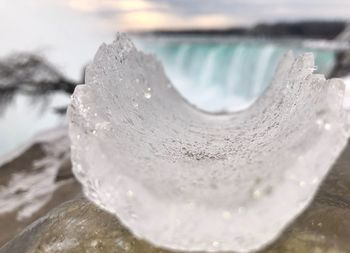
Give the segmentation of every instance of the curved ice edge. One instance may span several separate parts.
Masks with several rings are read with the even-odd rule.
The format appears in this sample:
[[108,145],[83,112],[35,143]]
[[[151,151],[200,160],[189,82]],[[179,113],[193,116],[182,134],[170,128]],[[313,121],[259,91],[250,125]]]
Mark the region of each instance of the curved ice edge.
[[[154,58],[137,51],[130,40],[119,34],[113,44],[101,46],[86,73],[86,85],[76,87],[69,110],[73,168],[75,175],[83,185],[87,197],[106,210],[118,216],[125,225],[137,236],[148,240],[156,245],[167,248],[190,251],[222,251],[249,252],[260,249],[275,240],[286,226],[307,207],[325,176],[346,144],[348,136],[345,112],[341,104],[345,85],[339,80],[326,81],[322,76],[312,74],[314,67],[312,54],[306,54],[295,59],[291,53],[287,54],[277,71],[271,86],[253,106],[245,111],[228,115],[212,115],[201,112],[188,105],[169,84],[161,66]],[[211,189],[208,183],[216,183],[216,188]],[[198,183],[199,178],[205,182]]]

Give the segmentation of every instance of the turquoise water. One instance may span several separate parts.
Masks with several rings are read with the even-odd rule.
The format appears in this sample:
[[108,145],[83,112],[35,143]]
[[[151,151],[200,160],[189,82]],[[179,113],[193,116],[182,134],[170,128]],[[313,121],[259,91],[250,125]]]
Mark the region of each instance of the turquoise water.
[[180,93],[192,103],[202,109],[209,111],[234,111],[242,109],[248,106],[264,91],[271,81],[277,66],[282,57],[288,50],[292,50],[296,55],[306,52],[314,52],[317,71],[316,72],[328,75],[332,69],[335,63],[335,55],[333,50],[305,48],[301,46],[291,46],[286,43],[278,43],[263,41],[226,41],[214,42],[193,41],[165,40],[158,39],[153,41],[149,40],[142,41],[138,43],[139,47],[148,52],[155,54],[163,64],[167,74]]

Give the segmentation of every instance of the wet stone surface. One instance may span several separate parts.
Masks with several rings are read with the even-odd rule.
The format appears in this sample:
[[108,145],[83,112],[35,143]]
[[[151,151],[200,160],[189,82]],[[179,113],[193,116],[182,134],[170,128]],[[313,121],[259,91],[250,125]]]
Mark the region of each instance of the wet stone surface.
[[[125,252],[136,253],[149,253],[172,252],[156,248],[144,241],[137,239],[112,215],[101,210],[84,198],[78,198],[62,205],[29,227],[20,235],[1,249],[0,253],[34,253],[53,252],[62,253],[98,252],[119,253]],[[309,208],[292,224],[288,228],[278,240],[260,253],[346,253],[350,251],[350,147],[348,146],[335,165],[320,189],[315,199]]]
[[53,252],[107,252],[111,253],[118,252],[166,252],[157,249],[146,243],[136,239],[120,224],[118,220],[111,215],[101,210],[85,199],[79,198],[64,204],[36,223],[25,232],[4,248],[0,252],[30,252],[34,253]]
[[65,130],[45,136],[40,136],[21,151],[5,160],[0,163],[0,247],[17,235],[26,227],[39,218],[48,213],[48,211],[62,203],[74,198],[82,192],[80,186],[74,178],[71,170],[70,155],[68,143],[68,138]]

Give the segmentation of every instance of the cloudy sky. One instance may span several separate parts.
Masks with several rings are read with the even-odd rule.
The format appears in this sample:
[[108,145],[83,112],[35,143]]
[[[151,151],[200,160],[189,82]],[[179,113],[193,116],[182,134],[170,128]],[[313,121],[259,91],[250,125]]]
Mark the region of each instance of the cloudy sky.
[[96,16],[115,27],[127,29],[181,28],[200,27],[200,28],[213,27],[250,25],[260,21],[269,22],[279,20],[318,19],[350,19],[350,0],[101,0],[71,0],[66,3],[72,9],[85,13]]
[[247,26],[260,22],[272,22],[278,20],[325,19],[350,19],[350,0],[0,0],[0,29],[2,33],[0,43],[0,56],[17,50],[35,51],[43,54],[53,60],[64,72],[68,72],[72,76],[77,77],[80,73],[81,65],[89,60],[102,41],[110,41],[116,31],[127,30],[137,30],[162,28],[173,29],[204,28],[212,28],[238,26]]

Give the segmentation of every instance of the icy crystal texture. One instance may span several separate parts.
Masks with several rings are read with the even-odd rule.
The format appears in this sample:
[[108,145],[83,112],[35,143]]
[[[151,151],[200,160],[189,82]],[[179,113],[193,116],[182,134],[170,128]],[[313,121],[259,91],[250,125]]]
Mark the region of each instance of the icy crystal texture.
[[75,174],[83,185],[86,195],[97,204],[117,216],[136,236],[146,239],[159,246],[180,250],[197,251],[224,251],[247,252],[259,249],[274,240],[288,224],[308,205],[329,169],[346,144],[348,136],[344,110],[342,104],[344,85],[340,80],[325,80],[323,76],[314,74],[313,54],[306,54],[295,59],[291,53],[287,54],[278,69],[271,85],[260,98],[247,110],[232,114],[209,114],[198,110],[185,101],[172,86],[165,75],[161,66],[153,57],[137,51],[130,40],[123,35],[118,35],[112,45],[101,45],[93,62],[86,71],[86,85],[76,87],[69,112],[70,116],[70,135],[72,142],[72,157]]

